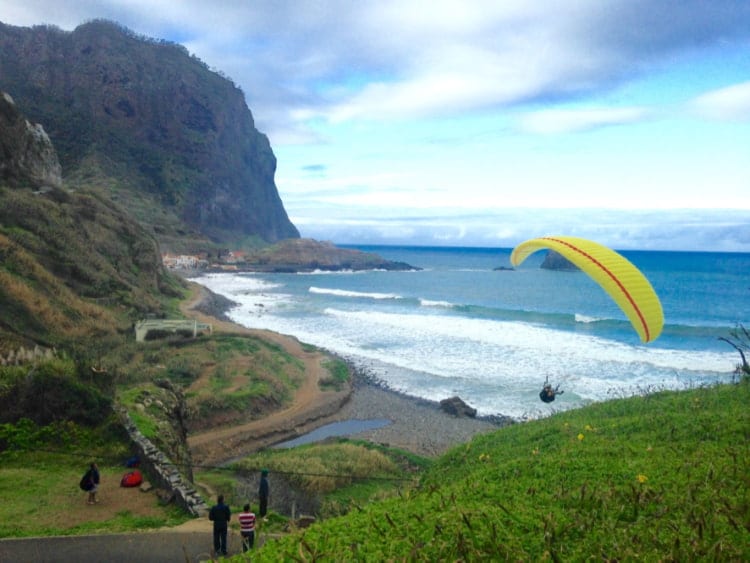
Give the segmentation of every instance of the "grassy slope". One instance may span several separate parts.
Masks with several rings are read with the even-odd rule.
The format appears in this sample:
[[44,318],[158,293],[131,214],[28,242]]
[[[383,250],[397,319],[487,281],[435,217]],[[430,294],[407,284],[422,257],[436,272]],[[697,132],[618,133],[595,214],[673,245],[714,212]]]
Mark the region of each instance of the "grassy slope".
[[[0,452],[0,529],[0,538],[140,531],[168,525],[178,525],[191,517],[173,505],[161,505],[154,490],[145,494],[136,488],[128,489],[119,487],[120,478],[127,471],[122,462],[132,455],[127,439],[117,427],[112,416],[108,423],[96,429],[88,429],[69,423],[60,423],[41,428],[29,422],[14,425],[0,424],[0,444],[10,443],[10,449]],[[91,461],[97,461],[101,473],[100,504],[94,507],[85,504],[86,494],[78,488],[79,480]]]
[[49,347],[69,347],[87,339],[100,342],[128,329],[130,323],[146,315],[163,313],[163,300],[180,294],[179,280],[163,271],[155,241],[120,208],[96,190],[74,192],[55,190],[41,196],[27,189],[10,189],[0,185],[0,298],[0,305],[5,313],[0,320],[0,353],[7,353],[23,345],[32,347],[36,343]]
[[697,559],[748,560],[750,551],[750,382],[681,392],[665,392],[646,397],[612,401],[506,428],[454,449],[436,463],[406,500],[396,499],[366,506],[362,511],[321,523],[298,535],[262,547],[253,560],[275,561],[300,557],[304,560],[570,560],[692,560]]
[[290,356],[279,347],[259,338],[243,335],[214,334],[210,337],[184,340],[175,338],[139,343],[132,343],[112,352],[105,360],[121,371],[119,400],[130,410],[143,389],[159,378],[166,378],[183,389],[191,415],[187,423],[190,431],[204,430],[214,426],[238,423],[257,418],[288,403],[304,377],[304,368],[300,361]]

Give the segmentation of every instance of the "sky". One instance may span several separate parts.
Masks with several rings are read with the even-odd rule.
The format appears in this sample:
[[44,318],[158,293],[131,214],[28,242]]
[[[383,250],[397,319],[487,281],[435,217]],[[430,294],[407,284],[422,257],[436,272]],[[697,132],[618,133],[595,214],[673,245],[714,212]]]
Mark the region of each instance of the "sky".
[[409,1],[275,0],[210,2],[193,0],[0,0],[0,22],[21,26],[52,24],[68,31],[93,18],[111,19],[142,35],[176,42],[241,87],[259,130],[268,136],[277,159],[276,184],[288,215],[303,236],[343,244],[374,244],[511,247],[526,239],[546,235],[579,235],[619,249],[697,250],[750,252],[750,1],[706,0]]

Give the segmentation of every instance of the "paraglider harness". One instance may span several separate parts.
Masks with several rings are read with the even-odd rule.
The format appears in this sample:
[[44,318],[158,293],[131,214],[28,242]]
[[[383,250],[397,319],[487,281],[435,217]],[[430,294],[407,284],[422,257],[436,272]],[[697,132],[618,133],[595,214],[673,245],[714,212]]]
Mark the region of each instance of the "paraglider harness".
[[553,389],[551,385],[548,381],[548,377],[547,377],[544,384],[542,389],[539,394],[541,400],[546,403],[550,403],[554,401],[556,396],[564,393],[564,391],[559,389],[559,385]]

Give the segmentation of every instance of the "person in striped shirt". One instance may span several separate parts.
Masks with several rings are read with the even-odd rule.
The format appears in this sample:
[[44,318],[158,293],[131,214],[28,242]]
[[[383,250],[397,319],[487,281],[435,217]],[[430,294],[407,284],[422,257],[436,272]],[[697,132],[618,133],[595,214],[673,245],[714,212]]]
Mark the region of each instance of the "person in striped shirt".
[[242,539],[242,545],[243,553],[253,548],[255,536],[255,527],[256,517],[254,513],[250,511],[250,504],[244,504],[243,511],[239,514],[238,518],[240,525],[240,531]]

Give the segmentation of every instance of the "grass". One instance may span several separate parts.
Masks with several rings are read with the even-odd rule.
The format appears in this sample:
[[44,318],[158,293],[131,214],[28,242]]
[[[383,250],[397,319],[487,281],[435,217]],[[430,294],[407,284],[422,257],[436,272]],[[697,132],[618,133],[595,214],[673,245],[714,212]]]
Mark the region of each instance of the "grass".
[[255,561],[299,560],[303,561],[382,560],[436,561],[441,560],[552,560],[556,561],[707,560],[738,561],[750,559],[750,382],[611,401],[513,426],[476,438],[441,457],[424,475],[418,487],[404,492],[401,498],[369,504],[343,517],[330,519],[292,536],[267,544],[253,556]]
[[342,359],[334,358],[323,363],[323,367],[329,371],[330,376],[321,380],[319,384],[322,389],[332,389],[339,392],[347,382],[348,383],[351,377],[349,366]]
[[304,364],[277,345],[256,337],[216,334],[209,338],[185,339],[178,338],[142,343],[131,343],[111,350],[104,360],[118,376],[122,402],[130,407],[134,401],[126,388],[139,389],[141,385],[164,377],[183,389],[189,409],[194,415],[189,421],[192,430],[210,428],[216,418],[221,424],[236,423],[261,417],[266,413],[288,403],[294,392],[304,379]]
[[[203,484],[207,499],[221,491],[229,505],[239,510],[244,503],[256,497],[256,483],[253,477],[258,475],[260,468],[269,468],[275,487],[290,488],[304,497],[317,499],[316,503],[320,508],[315,516],[321,518],[337,516],[372,502],[397,495],[406,487],[411,487],[415,482],[417,473],[430,465],[430,460],[397,449],[375,445],[365,441],[356,442],[343,439],[334,442],[308,445],[287,449],[270,449],[259,452],[225,469],[213,469],[197,470],[195,474],[196,482]],[[266,531],[286,528],[287,519],[276,513],[271,525],[266,525]]]
[[[82,447],[68,447],[65,452],[49,451],[54,449],[54,444],[49,444],[47,450],[40,446],[21,452],[6,451],[0,454],[0,507],[0,537],[48,536],[132,532],[179,524],[191,518],[175,506],[160,506],[154,494],[141,493],[138,489],[121,489],[118,480],[125,470],[119,461],[127,452],[122,444],[111,444],[95,446],[84,452]],[[86,494],[77,487],[81,476],[92,459],[98,461],[102,478],[100,504],[94,507],[85,505]]]

